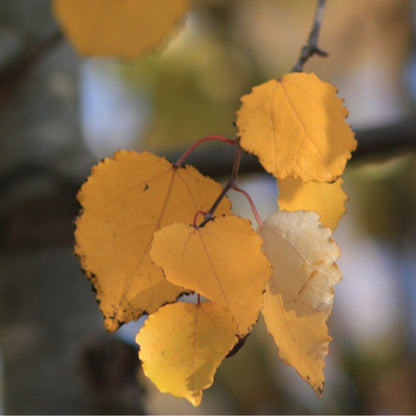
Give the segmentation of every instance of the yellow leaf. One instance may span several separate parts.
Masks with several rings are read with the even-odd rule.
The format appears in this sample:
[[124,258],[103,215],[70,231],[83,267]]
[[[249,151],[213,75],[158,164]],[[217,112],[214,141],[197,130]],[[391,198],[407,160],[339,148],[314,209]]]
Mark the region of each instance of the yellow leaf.
[[298,211],[294,212],[280,211],[269,217],[258,232],[264,241],[264,250],[273,267],[273,275],[268,283],[264,298],[263,314],[268,332],[272,335],[279,350],[279,355],[283,362],[294,367],[302,378],[307,381],[319,397],[322,393],[324,385],[324,359],[328,352],[328,345],[331,340],[327,330],[326,322],[332,310],[334,286],[343,278],[335,262],[339,255],[338,247],[331,237],[330,229],[322,226],[316,213],[307,211]]
[[[106,159],[94,167],[91,175],[77,196],[83,208],[82,212],[76,223],[75,237],[76,241],[75,252],[80,258],[82,266],[95,287],[100,308],[104,316],[106,329],[111,332],[116,330],[122,323],[137,319],[144,313],[151,313],[163,304],[174,301],[184,289],[173,285],[165,280],[162,270],[151,261],[149,253],[153,232],[159,228],[177,221],[192,222],[195,212],[199,210],[208,210],[222,190],[221,184],[201,175],[194,167],[176,168],[165,159],[146,152],[140,153],[120,151],[115,153],[113,158]],[[229,200],[224,200],[219,207],[219,212],[230,213],[231,207]]]
[[190,7],[189,0],[62,0],[54,0],[53,7],[54,13],[71,42],[81,55],[134,57],[157,46],[183,17]]
[[335,87],[320,80],[314,73],[289,73],[279,80],[273,80],[253,88],[251,93],[242,97],[242,106],[237,115],[237,124],[242,147],[247,151],[256,155],[265,169],[279,179],[284,179],[289,176],[306,181],[331,182],[341,176],[346,164],[356,146],[354,135],[349,125],[344,121],[349,111],[344,107],[342,99],[337,96]]
[[278,202],[280,209],[290,211],[305,210],[317,212],[320,216],[322,224],[334,230],[340,219],[346,213],[345,204],[348,198],[342,188],[343,181],[342,178],[333,183],[302,182],[301,180],[291,178],[287,178],[283,180],[278,180],[278,187],[279,191]]
[[258,318],[259,311],[263,305],[262,297],[266,281],[271,277],[271,267],[265,256],[261,251],[262,241],[256,232],[252,229],[250,221],[236,216],[224,216],[209,222],[202,228],[197,228],[183,224],[173,224],[162,229],[155,233],[150,254],[153,260],[163,268],[167,280],[175,284],[196,292],[213,301],[224,306],[230,310],[238,326],[238,333],[241,338],[248,333]]
[[331,340],[327,330],[326,321],[328,317],[324,312],[318,312],[313,315],[302,315],[298,316],[295,310],[286,310],[283,304],[283,295],[277,293],[273,293],[269,287],[264,295],[264,308],[263,313],[269,333],[274,337],[275,342],[279,349],[279,355],[283,362],[294,367],[298,373],[313,389],[319,397],[323,394],[324,384],[324,377],[323,373],[324,363],[324,359],[328,352],[328,345]]
[[205,302],[199,305],[182,302],[178,302],[161,308],[147,319],[144,326],[137,335],[136,340],[140,347],[139,356],[143,363],[144,372],[162,392],[166,392],[178,397],[184,397],[195,406],[199,406],[202,398],[202,390],[212,386],[214,373],[227,354],[237,342],[236,331],[236,325],[229,311],[211,302]]

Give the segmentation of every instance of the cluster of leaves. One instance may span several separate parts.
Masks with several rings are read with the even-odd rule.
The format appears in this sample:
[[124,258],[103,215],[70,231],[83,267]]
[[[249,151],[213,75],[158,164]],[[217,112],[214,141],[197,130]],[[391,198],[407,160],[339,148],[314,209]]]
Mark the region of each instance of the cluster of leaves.
[[[236,349],[252,330],[261,312],[284,362],[294,367],[320,397],[323,391],[324,381],[323,369],[330,339],[326,323],[331,312],[335,285],[343,278],[336,264],[340,251],[330,235],[344,211],[345,196],[340,178],[356,144],[353,133],[345,121],[347,111],[333,86],[320,80],[315,74],[289,73],[283,77],[254,87],[251,93],[242,97],[242,105],[236,117],[237,134],[235,140],[215,136],[202,139],[174,164],[161,157],[145,152],[120,151],[96,165],[77,196],[83,209],[76,222],[76,252],[87,275],[93,283],[107,331],[113,332],[121,325],[145,314],[150,315],[136,337],[145,374],[164,392],[188,399],[195,407],[200,404],[203,390],[213,383],[214,373],[224,358]],[[55,0],[55,12],[67,29],[74,20],[69,16],[75,8],[87,23],[78,22],[67,32],[77,46],[79,37],[86,42],[93,34],[93,19],[102,19],[103,9],[118,10],[111,15],[113,21],[140,22],[146,7],[157,10],[159,2],[134,0],[121,3],[113,0]],[[251,152],[278,181],[280,210],[263,222],[257,214],[253,201],[236,183],[241,151]],[[201,174],[194,167],[182,165],[185,158],[196,145],[210,139],[218,139],[237,148],[231,177],[225,187]],[[226,195],[231,188],[247,196],[256,216],[259,228],[254,231],[250,221],[232,214],[231,204]],[[138,52],[117,50],[116,41],[124,44],[121,38],[105,41],[94,53],[130,54]],[[186,1],[170,1],[173,22]],[[184,293],[198,293],[197,304],[176,300]],[[79,47],[83,52],[92,52],[82,41]],[[132,36],[126,22],[125,36]],[[81,7],[89,13],[80,13]]]

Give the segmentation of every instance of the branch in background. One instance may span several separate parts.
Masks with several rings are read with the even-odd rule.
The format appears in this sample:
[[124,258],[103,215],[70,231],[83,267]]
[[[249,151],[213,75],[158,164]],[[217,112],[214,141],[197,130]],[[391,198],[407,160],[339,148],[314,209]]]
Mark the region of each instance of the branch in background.
[[[0,176],[0,251],[6,249],[19,249],[44,245],[73,244],[73,226],[72,221],[77,215],[80,208],[75,198],[75,194],[81,185],[81,178],[67,177],[45,165],[30,165],[30,160],[13,167],[13,170]],[[379,126],[369,129],[357,131],[358,148],[348,165],[350,167],[360,163],[372,162],[384,158],[389,158],[398,154],[416,154],[416,117],[413,116],[396,123],[385,126]],[[225,146],[213,146],[210,148],[192,152],[187,161],[205,174],[215,178],[229,177],[234,158],[235,147]],[[36,195],[19,193],[23,197],[16,200],[8,197],[8,192],[27,188],[26,184],[29,179],[33,181],[34,177],[43,183],[48,183],[47,190]],[[253,173],[266,174],[255,156],[243,154],[240,167],[239,173]],[[175,161],[183,152],[168,155],[168,159]]]
[[358,142],[357,152],[354,152],[350,163],[363,163],[387,159],[396,156],[406,154],[416,154],[416,119],[415,115],[410,115],[394,123],[367,128],[356,131],[356,138]]
[[[386,159],[397,155],[409,153],[416,153],[416,116],[410,116],[392,124],[363,129],[356,131],[356,138],[358,142],[358,146],[357,151],[353,153],[352,158],[348,163],[348,166],[353,166],[359,163],[364,163]],[[195,152],[187,159],[187,163],[193,165],[203,173],[212,177],[229,176],[234,157],[234,150],[224,146],[224,147],[213,146],[200,152]],[[241,163],[239,173],[264,173],[264,170],[255,156],[244,153],[241,159]],[[169,160],[175,160],[182,152],[167,155]]]
[[309,36],[307,45],[303,46],[299,59],[295,65],[292,69],[292,72],[299,72],[303,71],[303,67],[307,60],[313,56],[316,55],[323,57],[327,57],[329,54],[318,47],[318,39],[323,16],[324,9],[326,0],[319,0],[318,3],[315,14],[313,26]]
[[63,38],[63,33],[58,29],[56,29],[37,44],[30,48],[26,48],[22,54],[15,60],[5,67],[0,73],[0,109],[20,85],[24,82],[25,78],[29,76],[43,57],[55,47]]

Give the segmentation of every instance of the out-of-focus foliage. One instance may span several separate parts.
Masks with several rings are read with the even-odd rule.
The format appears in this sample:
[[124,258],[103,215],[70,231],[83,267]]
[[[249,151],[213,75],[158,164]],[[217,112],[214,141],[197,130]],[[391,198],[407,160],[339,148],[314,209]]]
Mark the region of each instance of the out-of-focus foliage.
[[158,46],[165,37],[184,16],[189,7],[188,0],[171,0],[167,2],[163,0],[147,0],[143,1],[125,0],[121,3],[113,0],[54,0],[53,5],[54,13],[62,25],[64,31],[78,52],[83,55],[100,56],[135,57]]
[[360,205],[357,213],[360,221],[360,226],[372,235],[393,242],[412,240],[416,225],[414,214],[416,207],[416,180],[415,157],[410,155],[402,157],[397,157],[389,160],[366,164],[351,172],[350,180],[356,182],[353,190],[354,198],[360,199]]

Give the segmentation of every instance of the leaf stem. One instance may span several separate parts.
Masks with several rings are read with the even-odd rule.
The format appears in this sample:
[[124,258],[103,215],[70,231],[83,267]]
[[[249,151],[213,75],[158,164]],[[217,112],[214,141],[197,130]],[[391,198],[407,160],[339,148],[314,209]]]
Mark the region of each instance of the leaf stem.
[[222,136],[207,136],[198,140],[180,157],[174,164],[175,168],[181,166],[184,161],[194,149],[202,143],[208,141],[214,140],[218,140],[227,143],[231,145],[236,145],[237,141],[237,139],[232,139],[226,138]]
[[234,182],[234,178],[230,178],[224,187],[222,191],[210,209],[207,214],[207,215],[210,220],[213,216],[215,212],[215,211],[222,200],[226,195],[230,189],[231,189]]
[[[211,207],[207,212],[202,211],[198,211],[195,213],[193,225],[196,227],[202,227],[208,222],[213,219],[213,216],[217,208],[230,189],[232,189],[245,195],[248,201],[249,202],[255,218],[259,226],[262,226],[263,222],[252,199],[248,193],[239,187],[236,183],[240,166],[241,158],[243,150],[239,142],[238,137],[234,142],[237,146],[234,158],[231,175],[221,192]],[[196,224],[197,216],[201,214],[205,215],[202,223],[197,226]]]
[[241,161],[242,151],[242,146],[241,148],[238,138],[237,140],[237,146],[236,153],[234,159],[232,170],[231,178],[235,181],[237,180],[239,170]]
[[198,226],[200,227],[204,226],[206,223],[212,219],[215,211],[220,203],[226,195],[230,189],[234,186],[237,178],[241,160],[242,149],[237,138],[234,143],[238,145],[235,153],[232,170],[231,176],[218,197],[209,210],[205,215],[205,220]]
[[208,213],[204,211],[200,210],[196,212],[194,216],[193,222],[193,226],[196,227],[197,227],[197,224],[196,223],[198,215],[203,215],[205,220],[205,216],[206,217]]
[[308,39],[308,43],[302,47],[299,59],[295,65],[292,69],[292,72],[303,72],[303,67],[307,60],[313,56],[316,55],[323,57],[327,57],[328,53],[317,46],[320,29],[322,22],[323,14],[326,0],[318,0],[318,4],[316,8],[313,26]]
[[243,194],[247,199],[250,205],[255,218],[258,225],[260,228],[263,224],[263,222],[252,199],[248,193],[244,190],[240,188],[235,184],[232,187],[232,189]]

